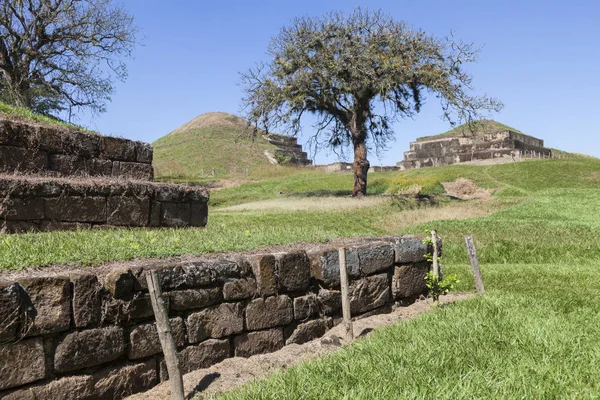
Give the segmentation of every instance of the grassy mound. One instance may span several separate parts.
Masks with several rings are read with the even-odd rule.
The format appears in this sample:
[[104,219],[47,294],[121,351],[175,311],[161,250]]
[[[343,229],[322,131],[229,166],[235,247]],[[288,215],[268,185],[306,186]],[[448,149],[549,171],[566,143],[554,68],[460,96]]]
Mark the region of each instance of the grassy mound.
[[48,116],[37,114],[28,109],[16,107],[2,102],[0,102],[0,118],[38,123],[46,125],[59,126],[64,128],[73,129],[89,133],[96,133],[80,126],[68,123],[56,118]]
[[196,180],[209,177],[213,167],[217,177],[230,176],[245,176],[247,167],[251,171],[270,165],[269,161],[264,154],[265,150],[273,151],[277,148],[261,137],[257,137],[254,141],[247,138],[240,137],[246,127],[246,121],[236,116],[225,113],[208,113],[199,116],[178,128],[169,134],[159,139],[153,143],[155,172],[158,179],[184,178],[191,180]]
[[480,121],[475,121],[470,124],[466,123],[456,127],[446,132],[436,135],[426,136],[417,138],[417,142],[422,141],[437,139],[456,137],[477,137],[487,133],[509,130],[519,133],[524,134],[524,133],[512,127],[493,120],[478,120]]

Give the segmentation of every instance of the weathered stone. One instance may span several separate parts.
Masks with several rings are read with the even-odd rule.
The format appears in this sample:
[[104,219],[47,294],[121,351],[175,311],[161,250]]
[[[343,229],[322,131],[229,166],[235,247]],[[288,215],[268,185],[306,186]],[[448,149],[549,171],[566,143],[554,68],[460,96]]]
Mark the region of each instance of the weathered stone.
[[395,263],[408,263],[421,262],[425,260],[425,256],[428,252],[428,246],[422,242],[422,239],[416,237],[408,236],[399,238],[394,245],[395,255]]
[[55,399],[66,400],[91,400],[95,398],[94,387],[94,379],[88,375],[71,376],[52,381],[46,384],[41,384],[32,386],[12,392],[1,399],[5,400],[51,400]]
[[114,161],[112,171],[112,176],[121,178],[141,180],[152,180],[154,176],[154,171],[152,165],[148,164],[132,162]]
[[299,320],[306,319],[314,315],[318,314],[319,310],[317,296],[313,294],[303,296],[294,298],[293,302],[294,308],[294,319]]
[[225,300],[238,300],[255,297],[257,290],[256,280],[249,278],[244,279],[236,279],[225,283],[223,287],[223,295]]
[[122,329],[114,326],[104,328],[94,329],[71,333],[59,340],[54,357],[54,367],[57,372],[66,372],[102,364],[116,359],[123,355],[125,351],[124,333]]
[[191,223],[190,221],[191,226],[202,227],[206,226],[208,219],[208,205],[205,203],[192,203],[191,206]]
[[148,143],[140,142],[135,142],[134,145],[135,145],[136,161],[140,163],[152,164],[153,154],[153,150],[152,146]]
[[318,303],[322,314],[323,315],[331,316],[336,314],[340,311],[342,307],[341,300],[341,292],[336,290],[332,290],[320,289],[317,296]]
[[392,279],[392,295],[394,299],[407,298],[413,297],[425,293],[427,290],[425,278],[428,272],[430,267],[428,263],[420,263],[418,264],[395,267]]
[[91,223],[67,222],[51,221],[41,221],[39,225],[39,230],[43,232],[47,232],[59,230],[64,231],[74,231],[78,230],[91,229],[92,226]]
[[[128,359],[137,359],[146,357],[163,352],[159,338],[157,328],[155,323],[148,323],[146,324],[138,325],[130,332],[129,336]],[[185,331],[183,319],[179,317],[170,319],[170,325],[176,347],[181,347],[185,345]]]
[[12,173],[16,172],[33,173],[41,171],[47,168],[47,153],[43,151],[33,150],[10,146],[0,146],[0,171]]
[[5,233],[22,233],[35,232],[39,230],[39,225],[37,222],[29,221],[12,221],[8,220],[2,221],[0,219],[0,232]]
[[85,173],[86,169],[85,160],[79,157],[73,155],[57,154],[51,154],[49,158],[50,161],[49,166],[50,169],[59,173],[60,175],[67,176]]
[[46,218],[57,221],[78,222],[91,222],[106,223],[106,197],[95,197],[65,196],[57,198],[51,198],[45,199],[45,210]]
[[71,280],[73,284],[73,315],[76,328],[96,327],[100,323],[101,317],[101,287],[96,276],[92,274],[83,274],[71,276]]
[[368,245],[359,247],[355,250],[357,250],[360,266],[361,275],[365,276],[390,269],[394,263],[394,256],[395,256],[393,247],[389,244],[385,243],[373,243]]
[[349,289],[350,304],[351,312],[353,315],[367,311],[381,306],[390,301],[390,284],[387,274],[380,274],[371,276],[352,282]]
[[[125,322],[129,322],[152,317],[154,314],[149,294],[140,294],[138,293],[129,301],[116,299],[109,295],[103,296],[102,309],[102,323],[109,324],[120,324]],[[166,307],[169,308],[169,298],[165,296],[164,300]]]
[[133,161],[136,159],[135,154],[135,146],[134,142],[126,139],[106,136],[102,136],[100,140],[100,150],[101,156],[112,160],[129,161]]
[[291,292],[305,291],[309,287],[310,271],[310,263],[306,252],[302,251],[286,253],[277,255],[277,281],[279,290]]
[[286,345],[294,343],[299,344],[305,343],[322,336],[333,326],[333,322],[331,318],[327,318],[325,319],[320,319],[308,321],[300,324],[287,335]]
[[23,316],[22,314],[24,310],[21,308],[22,290],[19,285],[15,283],[11,284],[0,284],[0,343],[10,341],[16,338]]
[[282,348],[284,344],[283,337],[283,328],[276,328],[268,330],[244,333],[234,338],[235,357],[249,357],[253,355],[269,353],[273,352]]
[[263,296],[273,295],[276,294],[276,280],[275,276],[276,260],[274,256],[269,254],[264,255],[256,255],[248,256],[247,260],[250,264],[257,281],[257,286],[259,294]]
[[[131,320],[141,319],[153,316],[154,314],[151,301],[149,294],[142,294],[144,295],[139,295],[130,301],[124,303],[124,314],[127,315],[128,319]],[[164,298],[165,305],[168,310],[169,308],[169,298]]]
[[67,330],[70,326],[71,312],[71,291],[69,279],[58,277],[40,277],[36,278],[25,278],[18,281],[18,282],[28,296],[30,302],[27,314],[30,319],[22,329],[26,332],[26,336],[35,336]]
[[130,296],[133,292],[136,281],[135,277],[129,269],[125,268],[118,268],[110,271],[104,278],[104,287],[114,298],[121,299]]
[[[340,283],[339,252],[337,248],[324,250],[311,251],[309,254],[311,262],[311,276],[318,280],[323,285],[330,288],[339,287]],[[357,277],[360,275],[358,254],[355,248],[346,249],[346,266],[349,277]]]
[[46,374],[45,358],[43,342],[42,338],[34,338],[8,344],[0,345],[0,390],[11,388],[37,381],[44,378]]
[[158,383],[158,378],[156,368],[156,361],[152,359],[140,364],[128,364],[121,368],[115,370],[111,367],[100,371],[94,375],[95,383],[95,398],[101,400],[107,400],[120,399],[130,395],[148,390]]
[[189,341],[191,343],[197,343],[208,338],[220,338],[243,332],[243,307],[241,303],[222,303],[222,304],[208,308],[199,312],[193,313],[189,315],[186,322]]
[[[229,357],[230,355],[230,345],[229,340],[208,339],[198,345],[188,346],[179,353],[180,367],[182,373],[185,374],[198,369],[207,368]],[[164,374],[162,373],[164,361],[161,365],[161,376]]]
[[266,298],[266,299],[259,298],[251,301],[246,308],[246,322],[248,330],[259,330],[289,324],[293,319],[293,305],[291,299],[287,296],[281,295]]
[[41,198],[35,197],[37,198],[29,198],[25,199],[19,198],[2,199],[0,202],[0,218],[8,220],[39,220],[44,218],[44,200]]
[[170,300],[170,310],[182,311],[207,307],[217,303],[222,299],[221,290],[218,288],[210,288],[208,289],[178,290],[169,292],[166,294]]
[[180,203],[162,202],[162,211],[161,220],[163,226],[172,227],[186,227],[191,225],[191,205],[188,203]]
[[150,219],[149,226],[152,227],[159,227],[161,224],[161,203],[154,200],[151,204]]
[[150,202],[148,197],[109,197],[107,200],[107,222],[109,225],[122,226],[147,226],[149,222]]
[[92,176],[102,176],[107,177],[111,176],[112,172],[112,161],[95,158],[86,161],[87,167],[87,172]]

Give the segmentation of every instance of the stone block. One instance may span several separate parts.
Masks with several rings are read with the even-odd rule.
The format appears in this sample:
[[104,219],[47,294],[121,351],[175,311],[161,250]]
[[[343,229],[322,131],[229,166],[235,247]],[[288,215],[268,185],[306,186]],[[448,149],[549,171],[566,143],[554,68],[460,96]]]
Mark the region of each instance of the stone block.
[[26,340],[0,345],[0,390],[16,387],[43,379],[46,374],[46,369],[44,347],[42,338],[33,338]]
[[5,220],[5,221],[0,220],[0,232],[5,233],[22,233],[35,232],[39,230],[39,223],[32,221],[9,221]]
[[190,225],[196,227],[202,227],[206,226],[208,219],[208,205],[205,203],[191,203],[191,220]]
[[118,226],[137,226],[135,227],[147,226],[149,222],[150,206],[150,201],[148,197],[109,197],[107,200],[107,224]]
[[[139,359],[161,353],[162,349],[156,325],[155,323],[148,323],[139,325],[133,328],[129,334],[128,359]],[[174,340],[177,347],[181,347],[185,345],[185,331],[183,319],[180,317],[170,319],[170,325]]]
[[[207,368],[225,359],[230,357],[230,344],[229,340],[209,339],[197,345],[188,346],[179,353],[180,367],[182,374],[185,374],[198,369]],[[166,375],[166,366],[163,360],[161,364],[161,378]]]
[[101,287],[96,276],[92,274],[83,274],[71,276],[71,280],[73,284],[73,302],[72,307],[75,326],[79,328],[95,327],[99,325],[101,318],[101,308],[102,304],[101,293]]
[[112,176],[121,178],[139,180],[145,180],[149,181],[153,180],[154,176],[154,170],[152,166],[153,165],[134,162],[114,161],[112,168]]
[[310,263],[306,252],[301,251],[279,254],[276,256],[277,262],[277,280],[278,288],[280,291],[295,292],[304,291],[309,287],[310,273]]
[[349,291],[351,313],[354,315],[362,313],[384,305],[390,300],[390,283],[387,274],[380,274],[371,276],[352,282],[350,286]]
[[303,320],[315,315],[319,313],[319,307],[317,299],[317,296],[313,294],[303,296],[294,298],[293,302],[294,310],[294,318],[297,320]]
[[208,289],[178,290],[169,292],[166,294],[170,300],[170,310],[181,311],[204,308],[216,304],[222,300],[221,290],[218,288],[210,288]]
[[124,330],[115,326],[93,329],[70,333],[59,340],[54,356],[54,367],[56,371],[62,373],[98,365],[115,360],[125,353]]
[[94,379],[88,375],[71,376],[58,379],[46,384],[40,384],[32,386],[12,392],[1,399],[5,400],[52,400],[56,399],[65,400],[92,400],[95,398],[94,387]]
[[320,319],[308,321],[300,324],[294,328],[290,328],[286,335],[287,336],[286,345],[294,343],[297,344],[302,344],[323,336],[333,325],[333,321],[330,317],[325,319]]
[[140,163],[152,164],[153,156],[153,149],[151,144],[142,142],[134,142],[135,147],[136,161]]
[[427,289],[425,279],[424,279],[429,271],[430,267],[428,263],[418,263],[420,264],[408,265],[404,265],[399,267],[395,267],[392,279],[392,295],[394,299],[409,298],[417,296],[426,293]]
[[243,279],[236,279],[226,282],[223,287],[223,293],[224,299],[228,301],[235,300],[240,300],[254,297],[257,293],[257,288],[256,281],[251,278],[247,278]]
[[47,168],[48,164],[48,156],[46,152],[37,150],[32,150],[18,147],[6,146],[0,146],[0,171],[12,173],[16,172],[29,173],[39,172]]
[[0,200],[0,219],[19,221],[28,220],[40,220],[44,218],[44,200],[41,198],[11,198],[7,199]]
[[49,198],[45,199],[45,210],[46,218],[55,221],[80,222],[89,222],[106,223],[106,197],[92,197],[66,196],[57,198]]
[[81,174],[87,172],[85,160],[81,158],[74,155],[56,154],[51,154],[49,157],[49,169],[55,171],[64,176],[68,176],[72,175]]
[[293,307],[292,300],[286,295],[268,297],[267,299],[260,298],[251,301],[246,308],[246,324],[248,330],[259,330],[289,324],[293,319]]
[[29,301],[27,315],[30,319],[25,322],[26,326],[21,327],[27,336],[35,336],[68,330],[70,326],[71,314],[71,290],[69,278],[55,277],[39,277],[37,278],[25,278],[18,281],[18,282],[27,295]]
[[317,296],[317,299],[322,316],[323,315],[331,316],[337,314],[341,311],[342,307],[341,298],[341,292],[336,290],[320,289]]
[[0,343],[14,340],[20,327],[23,317],[22,313],[26,311],[21,308],[22,295],[22,290],[18,284],[15,283],[11,284],[0,284]]
[[408,236],[399,238],[394,244],[395,256],[395,263],[399,264],[420,262],[425,261],[425,256],[428,252],[428,246],[422,242],[422,238]]
[[236,334],[243,331],[243,307],[241,303],[223,303],[217,306],[210,307],[199,312],[193,313],[189,315],[186,322],[189,341],[191,343],[197,343],[209,338],[220,338]]
[[86,160],[86,169],[87,173],[91,176],[102,176],[107,177],[111,176],[112,172],[113,162],[109,160],[105,160],[96,158],[92,158],[94,159]]
[[186,227],[191,225],[191,207],[190,203],[181,203],[163,202],[161,210],[162,214],[161,216],[162,226],[173,227]]
[[248,256],[246,260],[249,262],[257,282],[257,288],[260,295],[267,296],[276,294],[276,277],[275,273],[276,269],[276,260],[274,256],[269,254],[257,255]]
[[102,370],[94,374],[95,384],[95,399],[104,400],[108,400],[121,399],[130,395],[148,390],[158,384],[158,378],[156,365],[156,361],[152,359],[143,363],[135,364],[127,364],[117,370],[111,367]]
[[41,221],[39,225],[39,230],[43,232],[47,232],[59,230],[64,231],[74,231],[78,230],[91,229],[92,227],[91,223],[68,222],[50,221]]
[[[338,249],[327,249],[308,252],[311,262],[311,276],[318,280],[324,286],[329,288],[340,287],[339,253]],[[358,253],[355,248],[346,249],[346,266],[349,277],[358,277],[360,274]]]
[[387,243],[370,243],[369,245],[358,247],[357,250],[360,267],[361,275],[365,276],[391,269],[394,263],[394,259],[395,255],[393,247]]
[[161,207],[161,203],[154,200],[151,204],[150,217],[149,226],[152,227],[157,227],[161,226],[161,214],[162,216]]
[[107,158],[112,160],[127,161],[133,161],[136,159],[135,150],[135,145],[133,141],[125,139],[106,136],[102,136],[100,139],[100,152],[101,158]]
[[270,330],[250,332],[239,335],[234,338],[235,357],[249,357],[253,355],[260,354],[270,353],[280,349],[284,346],[283,335],[283,328],[275,328]]
[[103,286],[114,298],[119,299],[129,297],[133,292],[136,282],[136,278],[128,268],[118,268],[110,271],[104,278]]
[[[109,295],[103,296],[102,305],[102,323],[109,324],[117,324],[126,323],[146,318],[153,317],[154,314],[149,294],[141,294],[137,293],[131,300],[122,300],[116,299]],[[169,308],[169,298],[164,298],[167,308]]]

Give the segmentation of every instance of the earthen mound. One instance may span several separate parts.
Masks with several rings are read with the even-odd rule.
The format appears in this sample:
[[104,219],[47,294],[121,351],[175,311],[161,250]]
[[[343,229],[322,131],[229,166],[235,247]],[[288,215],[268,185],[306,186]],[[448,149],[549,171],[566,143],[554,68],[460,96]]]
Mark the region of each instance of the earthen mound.
[[448,195],[462,200],[479,199],[491,199],[492,189],[485,189],[478,187],[476,183],[473,180],[464,178],[459,178],[453,182],[441,182],[442,185],[445,191]]

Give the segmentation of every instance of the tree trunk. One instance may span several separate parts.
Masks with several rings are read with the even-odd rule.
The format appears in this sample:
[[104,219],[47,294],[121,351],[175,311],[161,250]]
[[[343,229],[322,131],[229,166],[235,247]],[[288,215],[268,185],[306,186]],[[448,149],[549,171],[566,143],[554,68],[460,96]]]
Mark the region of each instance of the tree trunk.
[[353,165],[354,179],[354,186],[352,196],[355,197],[367,196],[367,176],[370,165],[369,161],[367,159],[367,146],[364,137],[360,138],[354,138],[353,142],[354,146],[354,161]]

